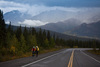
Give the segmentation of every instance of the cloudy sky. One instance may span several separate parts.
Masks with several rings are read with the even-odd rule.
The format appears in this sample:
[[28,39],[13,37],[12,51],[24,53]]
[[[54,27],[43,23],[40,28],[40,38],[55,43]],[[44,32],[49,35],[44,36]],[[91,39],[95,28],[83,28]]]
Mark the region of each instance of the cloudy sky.
[[[3,10],[4,14],[13,10],[19,10],[20,12],[29,14],[33,16],[35,16],[43,12],[53,10],[57,10],[55,9],[66,11],[73,12],[77,12],[75,13],[81,12],[87,15],[84,16],[87,16],[88,14],[88,17],[94,15],[92,16],[97,15],[100,13],[100,0],[0,0],[0,9]],[[28,20],[31,22],[27,23],[29,21],[27,20],[23,21],[25,22],[19,22],[17,23],[23,24],[37,26],[40,24],[41,25],[45,25],[43,24],[49,23],[49,21],[44,23],[45,22],[43,22],[39,20]],[[81,15],[83,15],[82,13]],[[35,23],[32,23],[33,22]]]

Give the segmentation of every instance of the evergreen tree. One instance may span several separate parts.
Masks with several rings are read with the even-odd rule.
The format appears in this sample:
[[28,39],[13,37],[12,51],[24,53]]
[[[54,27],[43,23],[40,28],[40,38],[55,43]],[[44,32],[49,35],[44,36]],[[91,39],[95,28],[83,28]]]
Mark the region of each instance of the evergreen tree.
[[46,38],[46,31],[44,29],[43,34],[43,40],[47,39]]
[[51,38],[50,33],[48,30],[47,35],[48,40],[50,40],[50,36]]
[[25,26],[23,34],[25,38],[26,42],[28,39],[28,34],[29,36],[28,31],[26,27],[27,26]]
[[17,38],[20,42],[21,33],[22,35],[22,29],[20,24],[20,27],[17,28],[16,35]]
[[6,38],[6,31],[5,22],[3,17],[3,13],[0,9],[0,46],[6,46],[5,42]]
[[8,27],[7,32],[8,33],[10,33],[10,38],[14,33],[11,25],[11,21]]
[[57,35],[56,40],[57,41],[55,41],[57,46],[61,45],[60,44],[59,41],[59,37]]
[[47,38],[46,38],[44,42],[44,43],[43,47],[48,48],[49,48],[49,42]]
[[17,51],[21,51],[19,50],[20,48],[20,46],[17,38],[14,34],[11,39],[9,44],[10,46],[10,53],[12,53],[14,55],[19,52]]
[[50,47],[54,47],[55,46],[55,42],[53,38],[50,38]]
[[40,29],[38,35],[38,40],[37,41],[41,44],[39,45],[43,45],[43,36],[41,28]]
[[7,48],[10,48],[11,44],[12,37],[11,36],[10,32],[7,32],[6,39]]
[[32,34],[32,29],[31,26],[28,30],[28,34]]
[[32,28],[32,35],[35,35],[36,33],[36,32],[35,28]]
[[11,21],[8,27],[7,32],[11,32],[12,28],[11,27]]
[[32,50],[33,46],[37,46],[38,44],[37,43],[36,36],[34,35],[29,35],[29,45],[26,47],[30,47],[28,49],[29,52],[31,48]]
[[96,42],[97,41],[93,40],[93,50],[96,50]]
[[55,42],[56,38],[55,34],[54,33],[53,38]]
[[24,37],[22,33],[21,35],[20,42],[22,52],[24,52],[25,54],[26,50],[26,42]]

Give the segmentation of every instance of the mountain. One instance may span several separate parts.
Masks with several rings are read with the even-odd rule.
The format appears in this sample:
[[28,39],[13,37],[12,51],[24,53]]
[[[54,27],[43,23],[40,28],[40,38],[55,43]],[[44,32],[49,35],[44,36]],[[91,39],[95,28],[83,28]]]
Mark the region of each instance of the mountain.
[[87,24],[85,23],[84,23],[77,27],[70,31],[72,32],[69,33],[74,34],[81,36],[86,36],[93,37],[100,38],[100,21],[92,23]]
[[59,21],[63,21],[72,17],[75,13],[67,11],[60,10],[56,9],[56,10],[45,11],[37,15],[32,17],[33,20],[39,20],[45,22],[53,22],[54,23]]
[[59,32],[62,33],[66,31],[68,31],[80,25],[82,23],[78,20],[74,19],[69,19],[65,21],[61,21],[56,23],[50,23],[39,27],[43,29]]
[[[11,21],[13,25],[18,25],[18,22],[24,22],[26,20],[30,20],[34,21],[32,20],[39,21],[40,21],[44,23],[52,23],[50,22],[55,23],[59,21],[63,21],[67,19],[68,19],[73,16],[73,12],[65,11],[56,9],[56,10],[45,11],[41,13],[34,16],[27,14],[27,12],[25,13],[19,12],[21,11],[15,10],[11,11],[4,14],[4,18],[6,22],[7,22]],[[34,22],[33,21],[33,23],[34,23]],[[33,26],[34,26],[34,25],[33,24]]]
[[100,21],[100,13],[98,14],[97,14],[87,20],[89,20],[91,23],[91,21],[94,22]]
[[11,24],[15,24],[13,25],[18,24],[18,22],[25,21],[23,20],[31,18],[31,15],[19,12],[18,10],[15,10],[8,12],[4,14],[4,18],[6,22],[9,21],[14,22]]
[[[11,21],[13,25],[18,25],[23,24],[24,26],[27,25],[25,26],[32,24],[34,24],[31,26],[38,26],[38,22],[37,24],[35,21],[39,22],[43,22],[40,24],[43,25],[49,23],[56,23],[60,21],[62,21],[67,22],[64,20],[67,20],[71,18],[79,19],[82,23],[84,19],[84,23],[87,19],[90,23],[91,21],[95,21],[99,20],[100,16],[98,13],[98,15],[96,14],[92,16],[89,14],[89,15],[85,13],[86,14],[84,15],[81,14],[85,14],[84,13],[78,12],[65,11],[63,10],[56,9],[54,10],[50,10],[42,12],[34,16],[31,14],[31,15],[26,12],[26,13],[18,11],[19,10],[14,10],[6,13],[4,14],[4,18],[6,22],[9,21]],[[61,32],[63,32],[62,30]],[[30,23],[27,23],[28,22]]]

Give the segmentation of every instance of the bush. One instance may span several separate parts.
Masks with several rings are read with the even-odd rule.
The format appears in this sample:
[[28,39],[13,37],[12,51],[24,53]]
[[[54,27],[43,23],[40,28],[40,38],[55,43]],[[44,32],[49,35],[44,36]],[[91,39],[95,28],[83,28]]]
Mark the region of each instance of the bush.
[[23,55],[23,51],[19,51],[15,54],[18,56],[19,56]]
[[11,54],[15,55],[15,46],[11,46],[10,51]]

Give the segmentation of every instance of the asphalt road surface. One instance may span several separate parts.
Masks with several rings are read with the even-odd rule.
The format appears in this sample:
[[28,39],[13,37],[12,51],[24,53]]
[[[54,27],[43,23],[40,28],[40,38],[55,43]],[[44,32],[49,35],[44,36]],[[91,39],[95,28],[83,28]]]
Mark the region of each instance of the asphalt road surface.
[[10,61],[5,62],[1,62],[0,65],[0,67],[100,67],[100,55],[95,55],[90,53],[84,50],[92,50],[89,48],[75,48],[73,49],[65,49],[53,52],[52,52],[45,54],[40,55],[37,57],[30,57],[18,59]]

